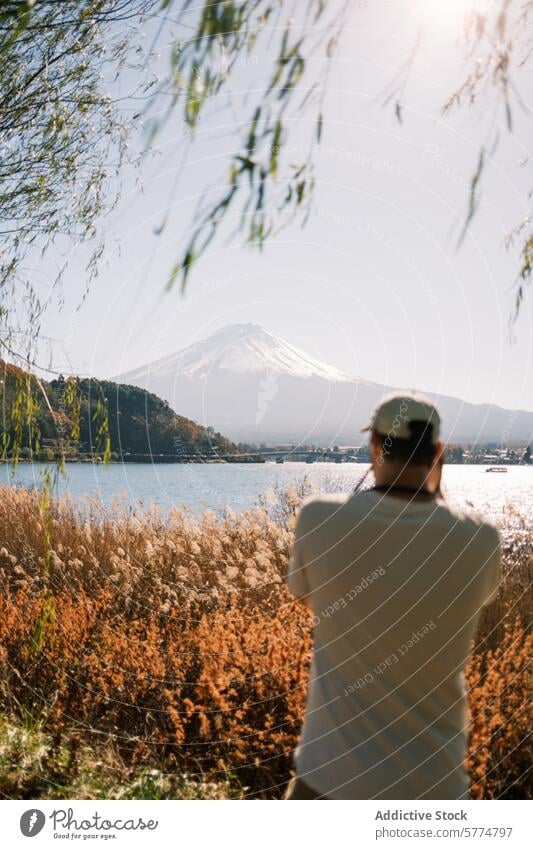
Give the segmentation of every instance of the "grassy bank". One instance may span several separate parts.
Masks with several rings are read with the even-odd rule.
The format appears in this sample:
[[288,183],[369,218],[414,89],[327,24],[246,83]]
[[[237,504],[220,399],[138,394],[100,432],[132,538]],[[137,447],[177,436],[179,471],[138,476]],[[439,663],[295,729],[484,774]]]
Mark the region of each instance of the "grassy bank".
[[[309,615],[290,597],[284,583],[292,535],[293,514],[302,493],[293,492],[278,506],[275,516],[262,510],[218,519],[208,512],[200,522],[184,512],[173,512],[165,523],[155,511],[137,517],[118,512],[111,516],[95,508],[83,518],[68,500],[41,504],[37,492],[5,490],[0,491],[0,778],[0,794],[12,797],[208,798],[281,795],[291,772],[291,757],[303,715],[311,636]],[[531,610],[526,606],[533,568],[533,534],[516,525],[507,538],[504,576],[498,600],[484,613],[468,675],[472,719],[469,764],[475,798],[523,798],[527,793],[531,752],[525,740],[531,724],[528,703]]]

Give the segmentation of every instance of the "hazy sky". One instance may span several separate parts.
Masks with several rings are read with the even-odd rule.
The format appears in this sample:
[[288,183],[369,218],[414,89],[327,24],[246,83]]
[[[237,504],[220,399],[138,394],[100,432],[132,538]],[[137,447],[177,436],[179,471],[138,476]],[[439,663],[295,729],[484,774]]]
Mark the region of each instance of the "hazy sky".
[[[54,366],[100,377],[111,376],[173,352],[230,323],[255,322],[327,362],[366,379],[399,386],[415,386],[477,402],[492,401],[511,408],[533,409],[532,303],[527,299],[515,328],[515,342],[508,341],[508,320],[514,304],[517,257],[504,249],[506,235],[527,213],[526,194],[533,182],[530,161],[530,117],[516,108],[513,135],[508,133],[491,94],[471,108],[443,118],[442,108],[463,67],[464,44],[454,42],[464,2],[414,4],[376,1],[356,5],[329,79],[322,146],[317,157],[317,186],[314,211],[305,229],[297,224],[285,230],[260,253],[243,247],[239,239],[221,239],[196,267],[186,296],[165,290],[168,273],[185,238],[198,197],[226,180],[235,124],[250,115],[250,106],[243,106],[238,89],[261,77],[268,49],[253,67],[239,69],[232,101],[213,105],[214,113],[203,125],[174,192],[171,188],[183,158],[183,126],[178,114],[158,140],[160,153],[142,166],[143,191],[130,186],[109,223],[110,240],[105,267],[81,308],[77,310],[84,287],[84,253],[78,253],[65,280],[66,303],[62,310],[51,309],[42,332],[52,339]],[[476,167],[480,144],[490,144],[499,125],[501,139],[483,180],[481,206],[460,251],[456,243],[467,211],[470,178]],[[407,88],[402,126],[383,100],[412,48],[421,23],[427,27]],[[515,77],[523,98],[528,102],[527,72]],[[295,127],[291,153],[298,162],[300,128]],[[171,204],[169,219],[161,237],[153,234]],[[169,60],[163,31],[160,67]],[[46,288],[47,272],[41,269],[42,287]]]

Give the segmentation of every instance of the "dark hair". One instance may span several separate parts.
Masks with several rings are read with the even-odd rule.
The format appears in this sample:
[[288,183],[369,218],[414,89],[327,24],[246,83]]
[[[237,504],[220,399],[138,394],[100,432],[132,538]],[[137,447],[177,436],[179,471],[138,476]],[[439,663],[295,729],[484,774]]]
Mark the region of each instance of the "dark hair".
[[407,438],[398,438],[392,430],[386,437],[373,429],[372,436],[380,446],[381,463],[387,460],[395,462],[402,462],[406,464],[430,466],[434,460],[436,452],[436,445],[432,442],[433,423],[425,421],[409,421],[410,436]]

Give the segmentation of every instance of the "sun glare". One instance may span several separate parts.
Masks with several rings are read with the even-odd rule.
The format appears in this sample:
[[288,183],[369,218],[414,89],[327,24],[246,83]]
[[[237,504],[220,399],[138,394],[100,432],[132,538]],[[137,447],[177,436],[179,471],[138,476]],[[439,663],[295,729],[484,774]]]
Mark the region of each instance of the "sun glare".
[[430,28],[444,30],[449,33],[455,30],[459,34],[468,14],[475,12],[483,12],[489,6],[490,0],[416,0],[416,8],[417,12]]

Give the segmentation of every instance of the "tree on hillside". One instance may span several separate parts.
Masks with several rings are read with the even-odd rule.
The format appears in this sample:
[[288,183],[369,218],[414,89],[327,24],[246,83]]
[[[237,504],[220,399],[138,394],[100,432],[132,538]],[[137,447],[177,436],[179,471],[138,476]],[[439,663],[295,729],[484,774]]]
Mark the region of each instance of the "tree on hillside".
[[34,458],[51,459],[86,454],[99,456],[133,454],[174,456],[177,461],[188,461],[193,455],[233,454],[238,452],[236,445],[218,433],[211,433],[191,420],[175,414],[167,403],[154,394],[133,386],[119,385],[109,381],[66,379],[61,375],[57,379],[43,383],[44,394],[34,391],[27,394],[26,398],[32,398],[33,407],[31,419],[17,400],[20,382],[26,378],[35,384],[36,378],[19,367],[0,360],[0,405],[4,412],[0,455],[4,459]]

